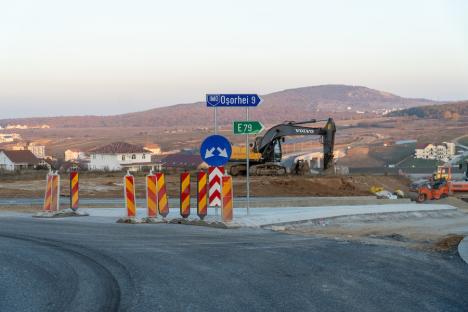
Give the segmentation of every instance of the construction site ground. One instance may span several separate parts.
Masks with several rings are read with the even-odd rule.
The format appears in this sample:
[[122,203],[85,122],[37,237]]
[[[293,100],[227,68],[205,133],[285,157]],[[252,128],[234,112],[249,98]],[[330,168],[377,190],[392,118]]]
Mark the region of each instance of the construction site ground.
[[[455,197],[451,197],[440,201],[430,201],[430,204],[445,204],[458,208],[450,211],[412,212],[385,213],[320,219],[307,222],[279,225],[272,230],[291,234],[321,236],[343,240],[356,240],[366,243],[387,244],[427,250],[453,251],[459,241],[468,234],[468,203]],[[353,175],[344,177],[332,176],[323,176],[251,177],[251,208],[260,208],[344,206],[361,206],[395,204],[411,204],[410,199],[400,199],[396,201],[376,199],[369,191],[371,186],[379,186],[391,191],[400,189],[407,193],[410,180],[400,176],[383,176]],[[0,211],[9,211],[33,213],[41,209],[41,199],[44,195],[45,181],[41,173],[32,177],[22,176],[4,176],[0,178]],[[80,183],[81,207],[122,207],[122,173],[85,174],[81,175]],[[179,174],[170,174],[166,176],[171,207],[178,208],[179,182]],[[246,207],[245,192],[245,177],[235,177],[234,182],[235,207]],[[145,190],[144,174],[136,177],[138,203],[136,207],[144,208]],[[66,196],[69,191],[68,180],[62,174],[61,193]],[[192,198],[195,198],[196,186],[194,178],[192,184]],[[67,200],[62,200],[62,207],[68,206]],[[12,204],[5,203],[5,199],[11,199]],[[192,207],[196,207],[196,203],[192,200]]]
[[[373,186],[380,186],[392,192],[398,189],[406,192],[410,183],[409,179],[399,176],[352,175],[343,177],[337,176],[257,176],[251,177],[251,196],[285,197],[290,196],[365,196],[372,195],[369,190]],[[124,173],[85,173],[80,175],[80,196],[88,198],[117,198],[122,196]],[[8,176],[0,176],[0,198],[35,198],[44,196],[45,182],[45,173],[36,175]],[[178,174],[166,174],[167,193],[172,197],[177,197],[179,193],[180,183]],[[234,196],[246,196],[246,177],[234,177]],[[138,197],[145,196],[145,178],[142,174],[136,176],[136,191]],[[69,194],[69,182],[66,175],[62,173],[61,188],[62,197]],[[192,197],[196,194],[195,174],[192,173]]]

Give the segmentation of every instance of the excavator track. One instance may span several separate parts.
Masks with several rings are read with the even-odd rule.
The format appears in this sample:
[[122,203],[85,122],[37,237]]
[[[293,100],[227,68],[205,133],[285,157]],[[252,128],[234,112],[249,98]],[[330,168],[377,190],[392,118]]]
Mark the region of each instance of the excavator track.
[[250,167],[250,175],[257,176],[275,176],[286,175],[287,172],[285,167],[281,166],[282,165],[273,164],[265,163],[267,164],[263,164],[255,165]]

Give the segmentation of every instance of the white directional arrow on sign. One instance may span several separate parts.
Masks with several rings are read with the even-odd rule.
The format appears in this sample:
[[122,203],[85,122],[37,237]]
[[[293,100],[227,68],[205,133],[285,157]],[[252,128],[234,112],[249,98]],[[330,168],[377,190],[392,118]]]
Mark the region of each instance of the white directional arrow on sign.
[[215,156],[213,153],[215,150],[214,146],[213,148],[209,149],[207,149],[205,154],[205,158],[209,158]]
[[219,153],[219,156],[223,157],[228,158],[228,155],[226,149],[222,149],[218,147],[217,149]]

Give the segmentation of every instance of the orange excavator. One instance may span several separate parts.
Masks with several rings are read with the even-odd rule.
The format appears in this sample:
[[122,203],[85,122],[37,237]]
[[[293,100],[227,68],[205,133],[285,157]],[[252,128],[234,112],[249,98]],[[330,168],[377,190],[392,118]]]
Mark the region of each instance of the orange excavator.
[[468,181],[453,181],[452,178],[451,167],[447,166],[439,166],[434,174],[432,179],[426,183],[420,186],[417,190],[418,195],[416,201],[419,202],[423,202],[427,200],[435,200],[447,197],[455,192],[468,192]]

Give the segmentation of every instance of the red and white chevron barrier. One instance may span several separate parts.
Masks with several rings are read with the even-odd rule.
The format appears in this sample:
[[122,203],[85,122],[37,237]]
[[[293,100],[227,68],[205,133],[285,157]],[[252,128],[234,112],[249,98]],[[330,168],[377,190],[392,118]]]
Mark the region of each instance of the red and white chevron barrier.
[[222,178],[224,174],[224,167],[220,166],[221,167],[209,167],[208,171],[209,179],[209,192],[208,190],[209,198],[209,206],[214,207],[221,207],[222,202],[221,199],[221,186]]

